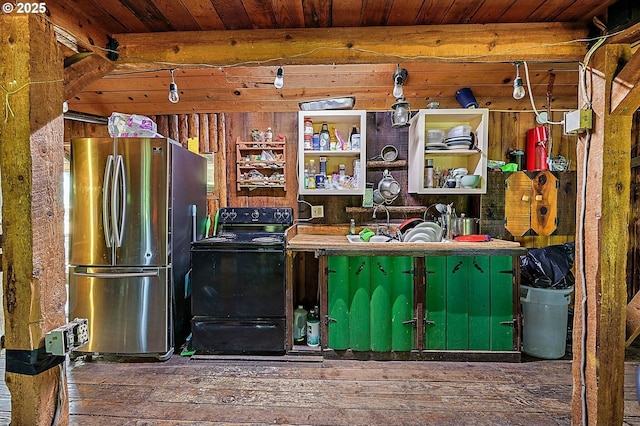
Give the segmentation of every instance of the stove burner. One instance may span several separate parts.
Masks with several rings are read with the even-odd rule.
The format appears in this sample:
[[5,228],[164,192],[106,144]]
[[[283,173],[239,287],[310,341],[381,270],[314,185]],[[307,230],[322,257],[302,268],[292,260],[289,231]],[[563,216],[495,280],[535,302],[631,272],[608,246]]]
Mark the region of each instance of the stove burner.
[[264,236],[266,237],[258,237],[254,238],[250,241],[260,243],[281,243],[282,239],[278,237],[272,236],[274,237],[268,236]]

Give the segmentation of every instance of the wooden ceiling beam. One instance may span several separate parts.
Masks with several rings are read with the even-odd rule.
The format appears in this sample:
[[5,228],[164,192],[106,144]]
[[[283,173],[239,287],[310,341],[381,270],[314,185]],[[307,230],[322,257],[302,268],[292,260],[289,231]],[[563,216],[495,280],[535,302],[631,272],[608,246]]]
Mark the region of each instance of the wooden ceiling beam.
[[634,113],[640,105],[640,54],[637,50],[626,63],[623,68],[614,78],[612,83],[611,98],[611,114],[616,115],[630,115]]
[[562,23],[529,23],[525,24],[448,25],[387,27],[285,29],[146,33],[113,35],[120,45],[118,69],[138,70],[165,67],[192,66],[200,65],[223,67],[237,66],[342,64],[367,63],[452,62],[509,62],[516,61],[563,62],[580,60],[586,52],[586,43],[579,41],[587,36],[587,29],[580,24]]
[[115,68],[115,63],[99,55],[93,53],[88,56],[64,68],[64,99],[67,100],[79,93],[87,86],[105,76]]

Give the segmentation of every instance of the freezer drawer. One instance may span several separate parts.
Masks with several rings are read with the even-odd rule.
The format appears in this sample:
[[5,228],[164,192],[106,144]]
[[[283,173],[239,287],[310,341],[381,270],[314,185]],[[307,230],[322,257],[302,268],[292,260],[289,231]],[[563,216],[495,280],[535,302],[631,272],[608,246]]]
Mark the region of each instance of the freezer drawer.
[[255,354],[268,353],[272,354],[285,352],[285,318],[278,318],[245,320],[235,319],[219,319],[207,317],[193,317],[192,322],[192,345],[194,350],[199,353],[249,354]]
[[103,268],[71,267],[70,271],[69,294],[69,318],[88,318],[89,342],[77,351],[130,355],[162,355],[171,351],[171,337],[169,277],[171,268]]

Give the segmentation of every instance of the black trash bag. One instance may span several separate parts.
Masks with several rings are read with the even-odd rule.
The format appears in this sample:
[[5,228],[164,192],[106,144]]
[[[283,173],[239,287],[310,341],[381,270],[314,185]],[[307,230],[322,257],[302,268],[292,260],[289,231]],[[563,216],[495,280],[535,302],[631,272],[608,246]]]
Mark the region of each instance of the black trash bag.
[[520,256],[521,284],[538,288],[566,289],[574,285],[575,279],[571,269],[573,265],[575,257],[575,243],[571,242],[558,245],[554,245],[536,249],[529,249],[526,255]]

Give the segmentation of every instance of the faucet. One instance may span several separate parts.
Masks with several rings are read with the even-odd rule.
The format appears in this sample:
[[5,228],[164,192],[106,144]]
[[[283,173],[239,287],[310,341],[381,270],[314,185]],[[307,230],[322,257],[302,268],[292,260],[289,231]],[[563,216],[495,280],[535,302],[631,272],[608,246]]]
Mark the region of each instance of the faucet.
[[376,217],[376,213],[379,207],[383,207],[385,209],[387,218],[386,228],[387,230],[387,235],[391,234],[390,233],[390,217],[388,208],[383,204],[376,204],[376,205],[373,211],[372,218],[375,219]]

